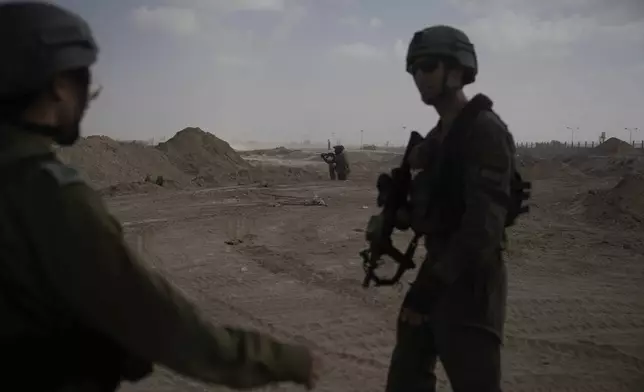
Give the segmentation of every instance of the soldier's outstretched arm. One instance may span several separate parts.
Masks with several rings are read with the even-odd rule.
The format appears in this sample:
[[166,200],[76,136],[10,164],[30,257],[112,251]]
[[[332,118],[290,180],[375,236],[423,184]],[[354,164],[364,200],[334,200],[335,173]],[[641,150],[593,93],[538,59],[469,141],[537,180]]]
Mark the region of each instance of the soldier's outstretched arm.
[[253,388],[275,382],[290,381],[302,384],[310,383],[312,371],[312,357],[308,350],[303,347],[280,343],[269,336],[232,327],[215,327],[205,320],[191,303],[163,277],[143,265],[124,242],[121,226],[108,212],[101,198],[81,180],[73,169],[58,163],[45,164],[38,180],[32,182],[30,209],[25,212],[35,230],[30,234],[48,284],[61,301],[84,322],[107,334],[133,354],[192,378],[237,389]]
[[504,125],[490,114],[476,120],[474,127],[466,141],[464,162],[466,170],[464,188],[465,210],[460,223],[460,229],[453,236],[443,257],[433,262],[428,279],[437,279],[440,283],[448,285],[454,282],[471,263],[480,263],[493,262],[497,259],[502,240],[510,195],[510,186],[512,175],[513,143],[511,135]]

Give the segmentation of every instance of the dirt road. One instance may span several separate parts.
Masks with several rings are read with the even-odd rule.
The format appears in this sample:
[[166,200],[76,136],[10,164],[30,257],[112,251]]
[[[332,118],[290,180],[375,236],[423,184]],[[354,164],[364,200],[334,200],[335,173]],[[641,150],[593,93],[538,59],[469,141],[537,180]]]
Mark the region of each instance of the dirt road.
[[[130,242],[157,268],[161,269],[218,323],[239,324],[314,346],[326,361],[318,391],[383,391],[388,359],[393,346],[395,317],[403,294],[394,289],[361,289],[362,272],[357,253],[364,245],[362,230],[369,215],[375,213],[372,184],[349,182],[343,184],[324,182],[265,188],[241,187],[121,197],[110,200],[111,209],[124,221]],[[587,222],[575,207],[575,198],[588,187],[611,184],[564,183],[552,180],[535,182],[536,202],[533,214],[512,231],[508,266],[510,273],[510,293],[504,363],[505,391],[602,391],[619,392],[644,391],[644,250],[641,232],[629,234],[610,227],[599,228]],[[159,370],[154,377],[135,386],[125,386],[124,391],[218,391]],[[323,199],[328,206],[310,205],[315,195]],[[293,391],[301,389],[288,385],[274,390]],[[442,390],[449,390],[442,375]]]

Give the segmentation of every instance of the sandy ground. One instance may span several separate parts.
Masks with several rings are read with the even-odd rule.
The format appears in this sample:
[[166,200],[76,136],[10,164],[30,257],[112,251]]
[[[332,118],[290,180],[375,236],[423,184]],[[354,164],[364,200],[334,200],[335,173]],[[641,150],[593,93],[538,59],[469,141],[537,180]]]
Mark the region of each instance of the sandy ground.
[[[128,239],[154,267],[162,270],[218,324],[232,324],[264,331],[288,340],[303,342],[315,348],[325,363],[317,391],[383,391],[388,361],[394,342],[394,325],[403,292],[391,288],[363,290],[360,285],[363,274],[357,252],[365,246],[363,229],[369,215],[376,213],[373,181],[352,180],[345,183],[322,181],[270,187],[241,186],[114,197],[108,201],[112,210],[124,223]],[[578,178],[536,180],[533,212],[511,231],[511,249],[507,258],[510,287],[506,343],[503,353],[505,391],[594,391],[627,392],[644,391],[644,247],[642,239],[644,231],[624,231],[617,226],[593,224],[582,212],[579,197],[592,189],[613,187],[615,178]],[[128,385],[122,390],[131,392],[202,391],[218,390],[158,370],[153,377],[136,385]],[[293,391],[302,390],[289,384],[269,390]],[[309,203],[315,196],[324,199],[326,207]],[[441,375],[441,390],[448,391],[445,377]]]

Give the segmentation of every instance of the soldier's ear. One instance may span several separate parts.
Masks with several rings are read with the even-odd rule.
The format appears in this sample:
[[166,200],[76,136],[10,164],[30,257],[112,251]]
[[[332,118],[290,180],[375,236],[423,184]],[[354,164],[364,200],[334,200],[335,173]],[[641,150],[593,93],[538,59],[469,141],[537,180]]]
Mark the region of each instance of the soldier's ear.
[[56,102],[60,102],[66,99],[66,98],[70,93],[69,91],[71,87],[69,79],[63,74],[56,74],[52,80],[50,85],[49,92],[50,98]]

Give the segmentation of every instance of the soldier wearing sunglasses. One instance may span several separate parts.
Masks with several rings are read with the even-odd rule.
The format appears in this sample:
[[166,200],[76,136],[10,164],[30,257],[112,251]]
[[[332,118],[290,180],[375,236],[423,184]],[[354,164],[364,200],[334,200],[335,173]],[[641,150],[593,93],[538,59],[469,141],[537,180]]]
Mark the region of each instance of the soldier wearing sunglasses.
[[469,100],[462,89],[475,81],[478,70],[477,58],[474,47],[464,32],[452,27],[440,25],[420,30],[412,37],[407,54],[407,71],[413,79],[423,102],[437,111],[440,119],[422,143],[415,147],[410,156],[411,167],[420,171],[414,177],[410,191],[411,227],[424,236],[427,255],[415,281],[406,295],[398,320],[396,344],[391,359],[386,390],[390,392],[428,392],[436,390],[435,365],[440,358],[454,392],[499,392],[501,380],[500,362],[507,292],[506,268],[501,253],[504,245],[506,221],[516,218],[508,213],[512,193],[511,186],[514,170],[514,141],[505,124],[492,109],[492,101],[482,93]]

